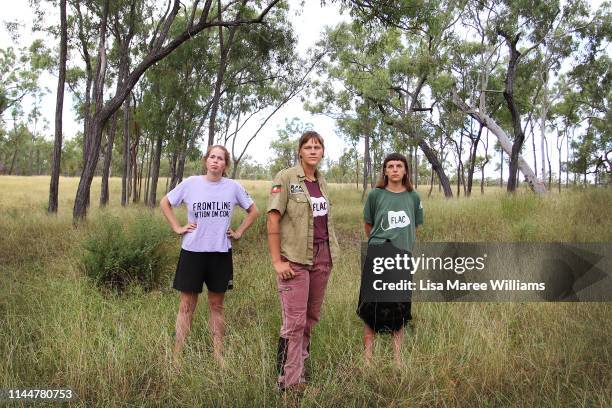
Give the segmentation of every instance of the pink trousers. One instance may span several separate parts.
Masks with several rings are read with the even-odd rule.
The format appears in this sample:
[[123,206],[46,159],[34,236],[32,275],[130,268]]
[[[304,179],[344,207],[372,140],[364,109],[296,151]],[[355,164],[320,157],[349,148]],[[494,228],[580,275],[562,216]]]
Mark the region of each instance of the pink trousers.
[[294,278],[287,280],[277,279],[282,315],[282,323],[277,356],[278,384],[281,389],[304,381],[304,363],[309,354],[311,331],[313,326],[318,322],[327,284],[331,270],[331,258],[328,241],[318,244],[314,243],[313,266],[290,262],[290,266],[295,274]]

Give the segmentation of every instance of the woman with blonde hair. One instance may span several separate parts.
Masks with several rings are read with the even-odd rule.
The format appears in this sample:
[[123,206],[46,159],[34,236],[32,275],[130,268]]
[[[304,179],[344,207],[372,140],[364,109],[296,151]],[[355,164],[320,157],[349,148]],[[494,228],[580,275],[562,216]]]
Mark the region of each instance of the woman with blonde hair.
[[[209,325],[213,340],[213,350],[215,359],[222,364],[224,328],[224,297],[226,291],[233,288],[232,240],[238,240],[251,225],[259,214],[256,205],[244,188],[237,182],[225,177],[230,160],[230,154],[224,146],[216,145],[209,147],[203,159],[206,174],[189,177],[180,183],[161,200],[160,205],[164,215],[174,232],[182,236],[181,250],[174,280],[173,287],[180,292],[180,304],[176,320],[175,341],[172,360],[176,363],[186,337],[189,332],[198,297],[206,283],[208,291],[208,304],[210,312]],[[247,215],[241,225],[235,230],[229,228],[235,204],[246,210]],[[188,222],[183,227],[179,224],[171,208],[182,204],[186,204]]]

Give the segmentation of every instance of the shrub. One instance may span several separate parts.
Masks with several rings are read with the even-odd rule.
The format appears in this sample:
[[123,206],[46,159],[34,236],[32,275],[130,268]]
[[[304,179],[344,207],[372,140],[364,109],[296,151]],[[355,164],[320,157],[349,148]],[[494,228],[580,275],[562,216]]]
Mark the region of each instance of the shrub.
[[99,223],[84,241],[81,259],[86,275],[94,281],[97,285],[121,292],[130,284],[139,284],[146,292],[158,288],[169,266],[169,259],[166,248],[171,241],[171,235],[167,226],[152,216],[140,215],[134,219],[127,221],[111,216],[102,217]]

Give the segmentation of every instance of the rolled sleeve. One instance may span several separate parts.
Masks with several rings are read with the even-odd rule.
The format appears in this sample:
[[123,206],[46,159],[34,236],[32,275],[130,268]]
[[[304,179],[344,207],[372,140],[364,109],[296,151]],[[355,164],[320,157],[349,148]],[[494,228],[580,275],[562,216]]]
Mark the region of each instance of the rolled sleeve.
[[287,185],[283,172],[281,170],[274,178],[272,184],[268,201],[267,212],[275,210],[277,211],[282,215],[284,214],[286,209],[288,196]]

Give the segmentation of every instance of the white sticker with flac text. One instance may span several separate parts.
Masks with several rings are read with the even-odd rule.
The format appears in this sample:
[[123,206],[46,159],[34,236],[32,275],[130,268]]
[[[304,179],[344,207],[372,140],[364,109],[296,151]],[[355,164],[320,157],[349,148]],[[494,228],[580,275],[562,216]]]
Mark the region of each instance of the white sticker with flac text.
[[311,198],[312,204],[313,217],[318,217],[327,215],[328,212],[326,199],[323,197],[313,197]]
[[402,211],[388,211],[388,227],[385,228],[384,223],[384,219],[382,222],[382,226],[381,226],[384,231],[395,228],[401,228],[410,225],[410,220],[408,216],[405,211],[401,210]]

